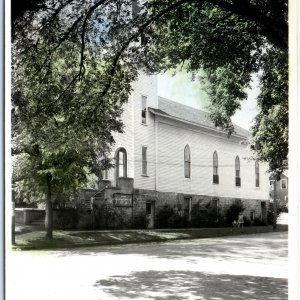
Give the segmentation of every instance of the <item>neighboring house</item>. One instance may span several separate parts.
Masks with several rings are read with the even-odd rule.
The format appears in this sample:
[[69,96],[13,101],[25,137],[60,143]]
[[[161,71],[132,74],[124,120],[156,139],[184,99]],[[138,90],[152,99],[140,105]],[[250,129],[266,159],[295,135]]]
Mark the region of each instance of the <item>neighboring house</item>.
[[250,155],[246,142],[249,132],[235,125],[235,132],[229,137],[223,130],[214,127],[207,114],[199,110],[159,97],[157,90],[157,77],[142,75],[134,85],[132,94],[124,108],[123,121],[125,126],[124,133],[115,134],[115,148],[112,154],[115,162],[115,168],[103,172],[104,179],[99,182],[99,193],[94,197],[93,202],[98,205],[105,200],[122,209],[131,219],[136,214],[145,212],[149,215],[150,227],[154,226],[155,215],[166,203],[183,212],[190,218],[193,207],[204,211],[208,206],[216,207],[219,213],[235,201],[241,201],[246,208],[244,215],[249,219],[259,218],[265,222],[269,195],[269,178],[266,165],[261,164],[249,159]]
[[[276,183],[276,199],[278,204],[283,205],[288,205],[288,171],[286,171],[281,174],[280,178]],[[270,176],[269,178],[270,188],[270,194],[269,194],[271,199],[274,199],[274,177]]]

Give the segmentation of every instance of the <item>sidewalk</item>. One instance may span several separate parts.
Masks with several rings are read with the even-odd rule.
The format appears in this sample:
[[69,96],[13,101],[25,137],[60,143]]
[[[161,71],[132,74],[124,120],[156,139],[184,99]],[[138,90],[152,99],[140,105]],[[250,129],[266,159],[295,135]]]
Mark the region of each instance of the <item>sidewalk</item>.
[[79,247],[116,245],[136,243],[156,242],[173,240],[205,238],[229,236],[245,234],[265,233],[272,232],[287,231],[289,226],[280,224],[275,231],[271,226],[256,226],[240,228],[222,227],[224,228],[207,228],[185,229],[170,229],[136,230],[86,231],[62,231],[55,230],[53,234],[53,240],[45,239],[45,231],[41,230],[26,232],[23,227],[23,233],[16,234],[16,243],[17,245],[12,248],[22,250],[31,250],[73,248]]

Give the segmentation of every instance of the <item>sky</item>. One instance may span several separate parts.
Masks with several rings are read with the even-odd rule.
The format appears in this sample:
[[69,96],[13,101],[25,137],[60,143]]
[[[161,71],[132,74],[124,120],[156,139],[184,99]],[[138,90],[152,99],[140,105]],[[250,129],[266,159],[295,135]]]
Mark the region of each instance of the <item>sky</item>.
[[[158,95],[165,98],[202,110],[206,110],[209,103],[208,97],[202,88],[200,82],[196,80],[192,80],[191,76],[184,71],[180,71],[174,75],[170,72],[158,75]],[[252,88],[247,90],[248,95],[248,99],[242,102],[241,108],[232,118],[233,123],[248,130],[250,129],[253,120],[257,113],[256,98],[258,94],[258,81],[257,77],[253,77]]]

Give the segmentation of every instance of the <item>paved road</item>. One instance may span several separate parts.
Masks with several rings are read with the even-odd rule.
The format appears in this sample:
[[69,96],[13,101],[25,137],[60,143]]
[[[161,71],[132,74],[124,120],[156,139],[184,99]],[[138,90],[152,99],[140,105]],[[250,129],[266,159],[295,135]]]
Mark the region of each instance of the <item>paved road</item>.
[[54,251],[30,251],[26,252],[16,251],[7,253],[7,300],[68,300],[145,299],[181,299],[233,300],[242,299],[252,300],[261,299],[283,300],[287,298],[287,233],[268,233],[255,235],[173,242],[78,249]]

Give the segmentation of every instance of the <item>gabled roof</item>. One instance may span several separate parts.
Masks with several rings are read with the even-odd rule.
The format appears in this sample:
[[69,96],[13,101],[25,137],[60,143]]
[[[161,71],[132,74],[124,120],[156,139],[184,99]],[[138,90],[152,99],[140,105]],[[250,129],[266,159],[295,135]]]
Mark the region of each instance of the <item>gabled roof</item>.
[[[158,97],[158,109],[150,108],[155,113],[175,118],[180,120],[189,122],[206,127],[225,133],[227,133],[223,130],[215,127],[213,123],[210,119],[209,114],[205,112],[173,101],[166,99],[162,97]],[[234,124],[235,134],[242,137],[247,138],[250,136],[250,132]]]
[[[288,170],[286,170],[280,175],[280,179],[288,179],[289,178],[288,174]],[[269,180],[273,180],[274,179],[274,175],[270,175],[269,178]]]

